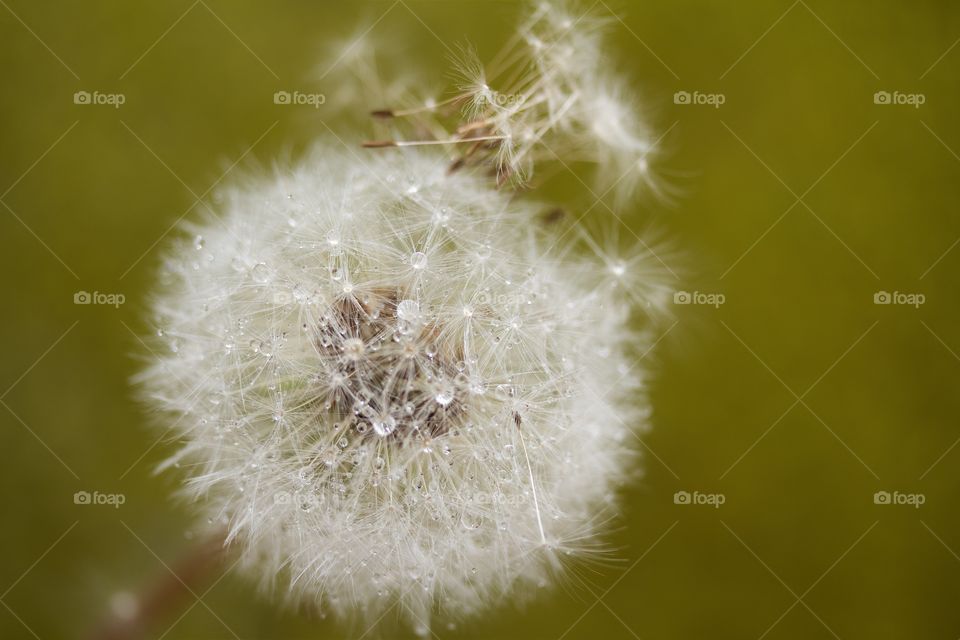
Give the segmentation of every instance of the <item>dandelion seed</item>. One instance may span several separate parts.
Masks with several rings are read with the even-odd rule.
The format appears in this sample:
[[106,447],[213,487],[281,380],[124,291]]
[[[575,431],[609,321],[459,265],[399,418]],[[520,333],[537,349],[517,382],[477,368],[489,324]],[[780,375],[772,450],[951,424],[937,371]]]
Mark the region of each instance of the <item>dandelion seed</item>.
[[663,193],[650,172],[650,162],[659,142],[654,138],[603,43],[603,34],[607,21],[568,4],[544,2],[537,5],[508,44],[488,66],[482,63],[473,49],[466,48],[453,60],[459,82],[454,96],[438,103],[405,109],[384,109],[373,112],[374,117],[390,119],[400,137],[407,131],[437,131],[431,139],[399,139],[370,141],[364,146],[378,148],[438,145],[450,147],[454,155],[449,171],[457,171],[469,166],[492,166],[499,185],[524,186],[529,183],[537,166],[554,164],[574,158],[595,162],[601,188],[615,188],[622,198],[634,192],[639,184],[647,184],[655,194]]

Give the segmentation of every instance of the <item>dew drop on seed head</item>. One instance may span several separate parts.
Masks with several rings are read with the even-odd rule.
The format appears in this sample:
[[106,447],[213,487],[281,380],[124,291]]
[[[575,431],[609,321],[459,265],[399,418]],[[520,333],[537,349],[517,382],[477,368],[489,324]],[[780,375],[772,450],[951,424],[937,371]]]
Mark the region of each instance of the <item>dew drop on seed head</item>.
[[428,263],[428,259],[426,255],[422,252],[417,251],[411,254],[410,259],[410,263],[413,268],[417,270],[422,270],[426,268]]
[[446,226],[450,219],[449,210],[445,207],[441,207],[433,213],[432,217],[432,221],[435,225],[442,226]]
[[452,392],[448,389],[444,389],[437,393],[435,397],[436,402],[442,406],[446,407],[452,402],[453,398]]
[[398,318],[408,322],[412,322],[418,319],[420,314],[419,305],[415,300],[406,299],[399,302],[396,313]]
[[261,284],[269,282],[271,276],[270,271],[266,264],[262,263],[257,263],[251,270],[251,276],[255,282],[261,283]]
[[373,419],[372,423],[374,430],[379,436],[384,437],[389,435],[395,431],[396,427],[396,419],[388,414],[386,415],[380,415]]

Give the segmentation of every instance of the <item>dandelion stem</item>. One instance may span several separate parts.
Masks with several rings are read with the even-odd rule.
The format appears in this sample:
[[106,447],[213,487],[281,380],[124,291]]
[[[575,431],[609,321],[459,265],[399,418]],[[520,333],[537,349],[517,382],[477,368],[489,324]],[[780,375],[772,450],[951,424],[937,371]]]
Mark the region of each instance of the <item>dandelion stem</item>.
[[149,637],[158,624],[172,617],[190,603],[199,588],[208,581],[214,569],[220,565],[224,555],[224,532],[219,532],[203,540],[193,548],[176,563],[144,588],[141,593],[136,594],[135,606],[128,616],[113,612],[99,623],[93,632],[88,637],[92,640],[138,640]]

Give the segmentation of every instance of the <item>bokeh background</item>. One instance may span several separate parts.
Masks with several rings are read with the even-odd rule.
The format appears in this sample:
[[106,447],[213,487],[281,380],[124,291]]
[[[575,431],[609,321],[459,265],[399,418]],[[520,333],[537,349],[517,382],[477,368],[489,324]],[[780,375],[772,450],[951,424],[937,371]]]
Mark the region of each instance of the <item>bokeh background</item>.
[[[956,638],[960,633],[960,473],[960,303],[960,156],[960,5],[950,1],[585,1],[583,7],[610,18],[611,63],[629,75],[663,138],[662,170],[680,194],[670,205],[652,200],[618,210],[619,221],[600,206],[591,213],[625,239],[654,224],[683,249],[676,290],[722,295],[723,305],[680,304],[649,363],[656,368],[654,430],[643,437],[647,475],[624,495],[622,527],[610,537],[622,562],[586,577],[592,585],[548,594],[526,611],[500,610],[456,630],[434,629],[440,638]],[[0,534],[0,637],[81,638],[108,609],[175,563],[192,544],[190,511],[168,498],[176,479],[152,472],[169,450],[149,428],[128,386],[142,349],[137,336],[152,331],[143,305],[165,240],[180,217],[196,218],[210,188],[236,168],[299,152],[329,127],[351,145],[364,136],[332,108],[273,104],[275,91],[339,92],[320,72],[335,64],[334,43],[360,33],[390,41],[439,88],[445,85],[448,49],[469,41],[488,59],[508,37],[521,6],[515,2],[398,0],[341,2],[178,0],[150,3],[0,0],[0,280],[3,285],[0,482],[3,516]],[[342,638],[360,633],[271,606],[239,577],[227,575],[197,592],[203,601],[157,626],[154,638]],[[557,188],[575,209],[591,205],[593,196],[561,171]],[[77,491],[122,493],[121,508],[73,504]],[[77,291],[123,294],[121,307],[73,304]],[[123,94],[121,106],[74,103],[77,91]],[[874,304],[878,292],[923,295],[923,305]],[[677,491],[718,502],[723,505],[677,504]],[[878,90],[924,104],[877,104]],[[921,505],[876,503],[877,491]],[[696,103],[696,93],[724,97],[720,107]]]

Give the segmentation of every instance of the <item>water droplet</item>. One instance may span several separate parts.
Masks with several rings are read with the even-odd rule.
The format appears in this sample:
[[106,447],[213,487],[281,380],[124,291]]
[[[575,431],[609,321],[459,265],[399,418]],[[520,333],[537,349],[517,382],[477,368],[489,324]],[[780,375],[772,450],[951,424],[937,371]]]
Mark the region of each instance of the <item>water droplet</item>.
[[396,420],[393,416],[388,414],[376,417],[372,422],[374,430],[379,436],[384,437],[389,435],[395,431],[397,425]]
[[464,529],[469,529],[473,531],[480,528],[483,523],[483,517],[474,513],[464,513],[460,518],[460,524],[462,524]]
[[308,291],[303,285],[298,283],[293,287],[292,292],[293,298],[298,302],[304,302],[308,297]]
[[194,239],[194,246],[197,251],[202,250],[204,246],[205,242],[203,236],[197,235]]
[[445,207],[441,207],[433,213],[432,217],[432,221],[435,225],[444,226],[448,223],[450,219],[449,210]]
[[419,318],[420,314],[419,304],[413,300],[406,299],[401,301],[400,301],[397,307],[397,317],[404,321],[411,322],[415,321]]
[[270,271],[266,264],[262,263],[258,263],[251,269],[251,276],[255,282],[261,283],[261,284],[269,282],[271,275]]
[[428,263],[428,259],[426,255],[422,252],[417,251],[411,254],[410,259],[410,263],[412,267],[416,270],[422,270],[426,268]]

